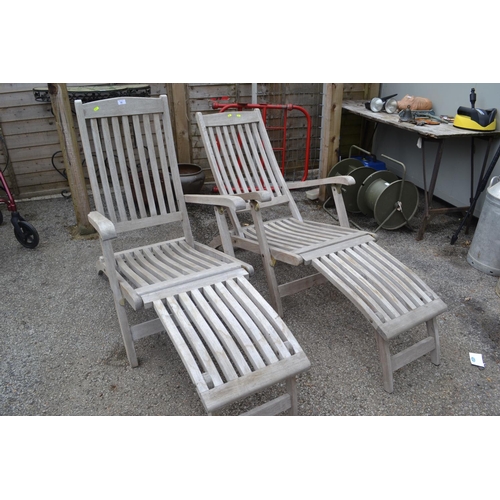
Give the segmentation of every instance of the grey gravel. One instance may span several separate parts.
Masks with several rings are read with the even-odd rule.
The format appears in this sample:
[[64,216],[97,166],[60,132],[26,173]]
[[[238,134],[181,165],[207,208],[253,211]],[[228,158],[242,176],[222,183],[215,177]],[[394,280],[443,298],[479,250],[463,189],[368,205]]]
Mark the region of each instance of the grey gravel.
[[[175,350],[166,334],[155,335],[136,343],[140,366],[134,369],[129,368],[120,335],[107,280],[96,272],[95,263],[101,251],[98,239],[74,236],[75,218],[72,201],[62,197],[18,202],[18,210],[39,231],[41,243],[34,251],[23,248],[15,239],[6,209],[2,206],[4,221],[0,228],[0,266],[2,289],[0,301],[0,381],[0,415],[37,415],[204,415],[204,410]],[[384,392],[374,334],[367,322],[341,293],[327,284],[284,299],[285,320],[310,359],[312,368],[298,379],[300,415],[394,415],[500,415],[500,378],[498,345],[500,340],[500,297],[494,293],[498,278],[483,273],[468,265],[466,258],[474,230],[474,223],[467,235],[462,231],[456,245],[450,245],[450,238],[460,221],[457,215],[441,215],[433,219],[422,241],[414,239],[423,213],[421,206],[410,223],[413,229],[378,230],[379,243],[416,272],[448,305],[449,310],[439,317],[442,357],[440,367],[434,366],[427,355],[395,372],[395,393]],[[207,244],[218,231],[212,209],[189,205],[189,214],[196,239]],[[294,194],[305,218],[334,223],[331,209],[306,198],[304,191]],[[253,265],[256,272],[250,280],[264,296],[269,296],[258,256],[239,250],[237,256]],[[235,415],[277,392],[274,388],[226,409],[224,415]],[[135,245],[181,235],[173,232],[164,237],[161,230],[150,230],[123,242]],[[393,342],[394,349],[401,349],[423,336],[423,329],[417,329]],[[300,276],[307,270],[278,265],[278,276],[286,280]],[[350,218],[364,229],[376,230],[376,222],[360,214],[352,214]],[[469,352],[483,354],[484,370],[470,364]],[[151,311],[144,311],[140,317],[151,317]]]

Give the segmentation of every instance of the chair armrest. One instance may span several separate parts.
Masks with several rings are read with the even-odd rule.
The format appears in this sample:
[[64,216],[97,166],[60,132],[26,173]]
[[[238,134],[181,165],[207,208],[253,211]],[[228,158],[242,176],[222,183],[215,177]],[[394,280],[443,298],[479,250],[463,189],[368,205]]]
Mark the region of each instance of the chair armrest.
[[112,221],[107,218],[103,215],[96,211],[88,213],[88,219],[91,224],[96,230],[103,241],[111,240],[117,237],[116,230],[114,225]]
[[201,204],[216,206],[220,206],[227,207],[231,209],[236,211],[245,209],[246,205],[245,201],[238,196],[234,195],[195,195],[187,194],[183,196],[186,202],[186,203]]
[[355,179],[351,176],[333,176],[330,177],[319,179],[303,181],[287,183],[288,189],[295,189],[306,188],[314,186],[338,184],[343,185],[355,185]]
[[264,202],[271,201],[272,199],[272,193],[269,191],[252,191],[254,192],[243,193],[239,193],[235,195],[244,200],[255,200],[260,202]]

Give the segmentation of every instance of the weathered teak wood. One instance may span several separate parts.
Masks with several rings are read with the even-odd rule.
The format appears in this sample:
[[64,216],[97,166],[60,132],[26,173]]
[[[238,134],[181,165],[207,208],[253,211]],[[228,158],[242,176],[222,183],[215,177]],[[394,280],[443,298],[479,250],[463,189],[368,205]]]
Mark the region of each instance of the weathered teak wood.
[[[310,367],[309,361],[291,332],[274,310],[250,284],[246,278],[253,272],[252,267],[231,256],[194,241],[186,209],[186,201],[182,192],[166,96],[158,98],[117,98],[88,103],[74,102],[96,210],[89,214],[89,220],[100,236],[103,254],[96,267],[108,277],[130,366],[139,365],[134,342],[149,335],[166,331],[179,354],[207,412],[213,414],[228,405],[281,382],[286,382],[286,394],[253,410],[253,414],[274,414],[287,410],[297,414],[296,376]],[[112,243],[126,232],[159,225],[166,226],[176,223],[182,227],[183,237],[115,252]],[[153,306],[158,318],[131,326],[128,319],[129,305],[134,311]],[[217,207],[245,208],[244,201],[221,196],[213,204]],[[185,196],[190,202],[207,203],[206,196]]]
[[[232,226],[229,230],[225,220],[218,213],[220,240],[226,253],[234,257],[234,247],[260,253],[268,282],[272,306],[283,317],[282,298],[328,280],[350,299],[375,329],[383,373],[384,387],[388,392],[393,392],[393,372],[426,353],[431,353],[431,361],[439,365],[439,341],[435,317],[446,310],[446,305],[419,277],[377,244],[375,235],[350,228],[340,189],[342,185],[353,183],[352,177],[344,176],[294,183],[287,186],[276,160],[259,111],[233,112],[205,115],[197,112],[197,120],[210,165],[220,193],[226,196],[240,197],[246,201],[245,210],[251,210],[254,224],[249,226],[240,223],[239,216],[243,210],[227,210]],[[339,217],[339,226],[303,220],[290,192],[291,188],[308,187],[315,183],[320,186],[330,184]],[[399,354],[391,355],[389,344],[391,339],[422,323],[427,323],[427,338]],[[275,272],[276,261],[292,265],[312,265],[319,273],[289,283],[278,284]],[[266,211],[267,216],[265,222],[261,212],[279,205],[288,205],[290,217],[275,219]]]

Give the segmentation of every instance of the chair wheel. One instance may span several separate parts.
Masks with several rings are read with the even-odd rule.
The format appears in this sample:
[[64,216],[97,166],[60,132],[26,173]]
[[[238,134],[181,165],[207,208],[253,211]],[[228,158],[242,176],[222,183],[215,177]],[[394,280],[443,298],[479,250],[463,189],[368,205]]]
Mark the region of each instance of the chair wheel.
[[39,236],[35,228],[29,223],[25,221],[18,221],[18,225],[21,230],[14,229],[14,233],[16,238],[24,247],[32,249],[38,245],[39,241]]

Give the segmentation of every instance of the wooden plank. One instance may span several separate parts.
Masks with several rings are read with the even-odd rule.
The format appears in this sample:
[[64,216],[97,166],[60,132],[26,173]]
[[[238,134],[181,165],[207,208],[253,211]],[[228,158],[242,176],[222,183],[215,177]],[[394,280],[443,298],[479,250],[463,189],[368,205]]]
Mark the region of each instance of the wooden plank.
[[[163,299],[169,296],[173,296],[181,293],[190,291],[195,287],[201,288],[213,285],[216,282],[240,275],[241,277],[248,274],[240,268],[235,270],[225,270],[221,272],[211,274],[207,272],[205,273],[197,273],[192,276],[184,276],[181,278],[173,279],[166,283],[145,284],[137,288],[137,292],[141,297],[145,304],[159,299]],[[130,268],[124,268],[124,272],[131,273]],[[137,276],[130,275],[137,280]]]
[[257,371],[245,376],[243,380],[239,379],[230,382],[209,391],[203,394],[203,401],[206,407],[210,411],[216,411],[231,403],[267,388],[274,384],[282,381],[286,378],[297,375],[310,367],[310,363],[305,354],[301,352],[289,358],[283,359],[267,367],[265,371]]
[[33,88],[42,86],[46,86],[46,83],[0,83],[0,94],[19,92],[28,91],[32,91]]
[[[4,133],[8,136],[23,136],[21,137],[26,138],[33,134],[38,134],[44,132],[53,132],[57,133],[55,118],[49,119],[44,118],[38,118],[30,120],[23,120],[3,122],[3,127]],[[58,143],[58,135],[55,142]],[[2,108],[2,119],[4,111]]]
[[447,310],[446,304],[440,299],[437,299],[408,313],[395,319],[386,325],[381,325],[379,329],[380,333],[386,340],[390,340],[408,329],[424,322],[428,321]]
[[426,338],[406,349],[392,356],[392,370],[395,371],[415,360],[424,355],[434,350],[436,346],[434,338],[430,337],[426,337]]
[[2,110],[2,122],[5,123],[21,121],[27,121],[39,119],[43,119],[54,120],[51,110],[51,103],[38,103],[32,106],[20,106],[3,108],[0,106]]
[[40,187],[46,184],[50,184],[63,182],[67,188],[68,187],[68,183],[66,179],[54,169],[35,172],[30,174],[16,174],[16,178],[19,189],[31,186],[36,186]]
[[36,187],[30,186],[23,188],[22,186],[20,189],[19,199],[26,199],[44,196],[61,195],[62,191],[67,191],[68,187],[68,183],[52,183],[50,184],[44,184],[42,189],[39,185],[35,186]]
[[291,399],[289,394],[284,394],[276,398],[261,405],[241,414],[240,416],[272,416],[283,412],[291,408]]
[[21,148],[34,147],[51,144],[55,145],[54,151],[56,151],[58,146],[60,149],[59,137],[57,129],[39,132],[30,131],[29,133],[21,134],[13,134],[9,135],[9,149],[13,150]]
[[148,336],[164,331],[164,327],[159,318],[154,319],[137,325],[132,326],[131,329],[132,336],[135,341],[139,340]]
[[278,286],[279,293],[282,298],[287,296],[292,295],[306,289],[326,283],[328,281],[324,275],[320,273],[315,273],[315,274],[286,283]]

